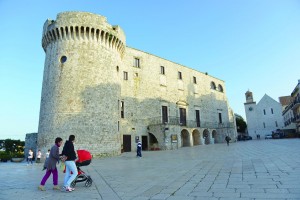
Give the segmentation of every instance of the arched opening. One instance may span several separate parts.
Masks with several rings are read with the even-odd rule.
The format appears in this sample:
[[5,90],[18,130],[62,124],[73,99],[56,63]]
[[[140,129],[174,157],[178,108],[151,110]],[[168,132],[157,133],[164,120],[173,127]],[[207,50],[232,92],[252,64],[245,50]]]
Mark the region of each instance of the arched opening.
[[181,141],[182,147],[186,147],[191,146],[190,143],[190,139],[189,132],[185,129],[184,128],[181,132]]
[[214,82],[212,81],[210,85],[211,87],[211,89],[216,90],[216,86]]
[[149,144],[150,150],[158,150],[159,148],[158,141],[156,137],[151,133],[147,133],[149,134]]
[[210,144],[209,132],[206,128],[203,132],[203,137],[205,141],[205,144]]
[[223,92],[223,88],[219,83],[218,88],[218,90],[221,92]]
[[192,132],[193,140],[193,145],[195,146],[196,145],[200,145],[200,132],[196,129]]

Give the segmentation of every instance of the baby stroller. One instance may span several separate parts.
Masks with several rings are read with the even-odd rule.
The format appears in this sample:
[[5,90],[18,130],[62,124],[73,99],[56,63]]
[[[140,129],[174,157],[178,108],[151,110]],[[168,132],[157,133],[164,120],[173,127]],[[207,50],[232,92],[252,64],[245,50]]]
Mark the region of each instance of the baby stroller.
[[78,172],[78,174],[77,176],[71,184],[72,187],[75,187],[76,183],[81,182],[85,182],[85,186],[88,187],[90,187],[91,186],[93,181],[92,180],[90,176],[86,174],[83,170],[80,169],[80,167],[89,165],[90,164],[92,159],[92,155],[88,151],[84,150],[77,150],[78,160],[76,160],[76,164]]

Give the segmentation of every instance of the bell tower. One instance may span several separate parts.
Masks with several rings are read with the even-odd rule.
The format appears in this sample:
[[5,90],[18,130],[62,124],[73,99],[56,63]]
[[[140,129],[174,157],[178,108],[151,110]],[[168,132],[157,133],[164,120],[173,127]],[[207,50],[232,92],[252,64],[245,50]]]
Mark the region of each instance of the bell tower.
[[246,103],[253,103],[253,96],[252,92],[248,90],[245,94],[246,99]]

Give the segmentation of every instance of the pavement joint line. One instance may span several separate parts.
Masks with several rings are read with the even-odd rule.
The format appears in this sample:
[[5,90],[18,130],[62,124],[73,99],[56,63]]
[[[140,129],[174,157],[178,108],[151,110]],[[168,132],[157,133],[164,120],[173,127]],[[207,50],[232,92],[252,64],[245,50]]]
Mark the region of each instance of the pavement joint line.
[[[117,196],[120,200],[122,199],[111,186],[102,175],[99,171],[94,169],[94,170],[102,179],[106,184]],[[103,199],[103,198],[97,186],[96,187],[96,188],[98,192],[102,199]]]

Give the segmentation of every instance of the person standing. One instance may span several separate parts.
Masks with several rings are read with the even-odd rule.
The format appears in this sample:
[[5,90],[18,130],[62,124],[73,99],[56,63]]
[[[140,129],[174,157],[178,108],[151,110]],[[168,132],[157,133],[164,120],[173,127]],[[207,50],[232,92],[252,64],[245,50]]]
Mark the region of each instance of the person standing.
[[55,145],[53,145],[50,151],[49,158],[48,157],[46,161],[45,164],[47,170],[39,186],[38,187],[39,190],[44,191],[46,191],[45,190],[44,186],[46,182],[51,174],[52,172],[53,178],[53,185],[54,185],[53,189],[56,190],[60,190],[60,188],[58,185],[58,172],[56,166],[60,158],[59,149],[59,148],[62,144],[63,143],[62,138],[58,137],[55,140]]
[[74,190],[74,188],[70,187],[70,186],[72,182],[76,177],[78,173],[77,168],[75,162],[76,158],[76,154],[74,148],[75,135],[70,135],[69,138],[70,139],[66,141],[64,147],[63,146],[62,156],[63,154],[66,158],[65,163],[66,168],[64,180],[64,187],[65,191],[70,192]]
[[42,154],[41,151],[42,150],[38,150],[36,157],[37,158],[36,163],[40,163],[41,161]]
[[50,153],[50,149],[48,149],[48,153],[47,151],[44,164],[42,171],[43,170],[47,169],[47,161],[49,157]]
[[28,156],[27,164],[28,163],[27,165],[29,165],[29,161],[30,162],[32,166],[33,162],[32,163],[33,158],[33,153],[32,149],[29,149]]
[[48,149],[48,153],[47,151],[45,159],[49,158],[50,153],[50,149]]
[[138,141],[137,146],[137,157],[140,157],[141,159],[142,155],[141,153],[142,149],[142,145],[140,141]]

